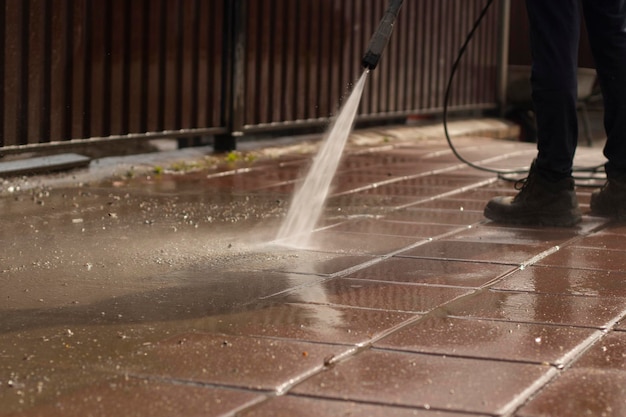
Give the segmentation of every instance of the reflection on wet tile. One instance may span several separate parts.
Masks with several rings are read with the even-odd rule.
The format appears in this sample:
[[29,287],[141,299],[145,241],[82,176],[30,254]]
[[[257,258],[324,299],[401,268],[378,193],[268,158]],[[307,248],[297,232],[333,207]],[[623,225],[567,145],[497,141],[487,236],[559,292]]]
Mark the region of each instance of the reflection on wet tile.
[[454,260],[482,261],[503,264],[520,264],[534,257],[551,246],[538,244],[534,245],[507,244],[484,242],[471,242],[448,240],[441,240],[428,243],[402,253],[402,256],[407,256],[425,258],[435,258],[448,261]]
[[374,184],[394,179],[392,177],[385,174],[378,174],[378,175],[367,172],[356,172],[338,172],[333,181],[332,189],[334,194],[338,194],[355,190],[365,187],[370,187]]
[[588,216],[584,215],[582,222],[573,227],[564,228],[540,226],[526,226],[528,227],[506,225],[489,221],[486,221],[482,226],[488,228],[505,229],[503,230],[512,229],[518,230],[521,229],[549,234],[553,234],[556,236],[568,234],[572,234],[574,236],[582,236],[590,234],[607,223],[607,219]]
[[295,181],[297,178],[297,171],[293,169],[278,170],[268,169],[263,169],[259,170],[253,170],[247,173],[241,173],[234,175],[227,175],[211,178],[205,181],[202,185],[203,188],[237,190],[237,192],[248,191],[266,188],[269,186],[276,186]]
[[590,368],[606,370],[622,371],[626,371],[626,332],[612,332],[599,341],[580,358],[574,363],[574,368]]
[[586,237],[575,243],[575,247],[581,247],[601,249],[606,249],[620,251],[626,251],[625,242],[625,236],[619,234],[603,231]]
[[408,222],[438,224],[442,224],[461,225],[468,226],[484,220],[483,212],[460,210],[461,209],[445,210],[435,207],[431,209],[426,207],[430,205],[430,201],[428,204],[421,204],[391,213],[384,217],[388,220],[403,221]]
[[407,185],[403,185],[401,182],[399,183],[386,184],[360,191],[358,194],[369,195],[377,195],[403,197],[407,201],[418,201],[427,199],[450,192],[453,189],[445,187],[418,187]]
[[392,352],[375,350],[366,352],[339,364],[333,368],[308,380],[294,389],[295,393],[333,398],[361,401],[366,401],[376,398],[379,402],[387,404],[454,410],[463,410],[468,412],[498,414],[511,402],[516,400],[526,388],[544,375],[550,369],[545,366],[481,360],[477,360]]
[[385,209],[389,209],[404,205],[416,201],[411,197],[391,195],[380,195],[363,192],[358,193],[344,194],[335,194],[330,196],[326,201],[327,211],[331,211],[328,215],[332,214],[341,215],[346,213],[346,208],[354,207],[358,207],[358,214],[377,213]]
[[393,311],[416,312],[416,313],[427,312],[435,308],[470,292],[470,290],[456,288],[398,284],[351,279],[339,278],[324,282],[322,286],[313,288],[305,287],[290,293],[286,296],[288,301],[303,302],[377,309]]
[[485,242],[503,244],[547,245],[552,246],[559,245],[577,236],[577,232],[566,229],[541,229],[505,227],[493,227],[492,222],[487,225],[481,225],[464,231],[454,236],[454,239],[461,241]]
[[522,408],[516,415],[522,417],[542,417],[546,416],[555,417],[590,416],[626,416],[626,373],[622,372],[581,369],[571,369],[546,387],[527,405]]
[[472,200],[452,198],[440,198],[434,200],[422,203],[419,206],[420,209],[425,209],[448,210],[454,212],[474,212],[482,215],[486,202],[482,200]]
[[[202,326],[200,330],[229,334],[286,338],[307,341],[348,344],[354,344],[363,343],[370,340],[377,335],[415,316],[414,314],[351,308],[315,304],[293,303],[280,303],[258,310],[213,317],[208,322],[211,324]],[[307,289],[306,293],[308,299],[312,289]]]
[[483,415],[457,413],[427,410],[423,408],[399,407],[380,405],[374,405],[355,402],[294,396],[289,395],[272,399],[239,415],[243,417],[295,417],[345,416],[388,417],[488,417]]
[[[335,254],[324,252],[318,252],[310,250],[301,250],[296,249],[268,255],[267,259],[262,258],[258,259],[251,259],[249,263],[246,263],[245,267],[251,269],[267,270],[289,273],[303,274],[330,275],[372,260],[371,256]],[[309,249],[315,249],[315,240]]]
[[[262,298],[323,280],[321,276],[253,271],[222,271],[217,275],[214,270],[203,268],[187,276],[190,271],[178,271],[166,277],[161,281],[156,280],[151,287],[144,291],[136,290],[123,295],[111,297],[92,303],[73,303],[59,307],[45,307],[4,311],[0,323],[0,332],[24,331],[50,326],[83,327],[89,325],[102,325],[123,324],[134,325],[153,322],[166,323],[178,320],[194,320],[213,315],[231,314],[257,308]],[[187,285],[183,280],[187,278],[195,283]],[[90,287],[89,291],[96,292],[100,287]],[[170,285],[170,279],[181,285]],[[206,283],[197,283],[202,278]]]
[[301,375],[323,367],[325,357],[342,353],[347,347],[271,339],[228,335],[189,333],[184,333],[140,349],[135,358],[122,359],[121,371],[143,377],[171,378],[181,381],[206,383],[253,389],[275,390],[281,385]]
[[441,317],[425,317],[425,318],[377,342],[375,346],[381,348],[426,353],[521,361],[527,361],[539,363],[562,363],[568,353],[595,331],[593,330],[559,326],[513,323],[499,321],[471,320]]
[[140,379],[120,377],[103,384],[89,386],[57,398],[54,402],[32,408],[18,415],[25,417],[34,416],[56,417],[79,416],[170,416],[174,415],[194,417],[220,415],[244,406],[250,405],[263,399],[262,395],[250,392],[185,385]]
[[445,285],[471,287],[479,287],[494,279],[515,269],[516,267],[505,265],[448,261],[402,257],[392,257],[351,274],[347,277],[371,280],[376,280],[417,283],[439,285]]
[[496,196],[504,196],[508,195],[512,196],[517,194],[517,191],[512,188],[504,187],[498,187],[493,185],[465,191],[454,196],[457,198],[472,200],[477,200],[484,201],[485,206],[488,201],[492,198]]
[[623,251],[597,249],[574,247],[566,247],[538,262],[538,265],[557,266],[568,268],[591,269],[617,271],[626,271],[626,257]]
[[375,237],[365,237],[361,234],[355,233],[348,233],[334,232],[331,230],[325,230],[316,232],[311,235],[310,246],[311,250],[340,253],[378,255],[385,255],[409,246],[420,240],[419,238],[396,236],[388,236],[380,235]]
[[399,236],[418,238],[429,238],[444,234],[458,229],[458,226],[430,224],[421,224],[417,223],[401,222],[369,219],[343,223],[329,230],[333,232],[343,232],[367,234]]
[[471,317],[504,320],[518,322],[526,322],[600,327],[605,326],[621,314],[626,308],[626,299],[620,298],[611,298],[589,297],[562,295],[521,293],[517,292],[485,291],[475,296],[464,299],[447,307],[447,313],[451,316]]
[[322,225],[324,222],[337,223],[356,218],[377,217],[383,216],[395,210],[398,205],[403,204],[403,202],[397,201],[394,197],[378,196],[367,196],[359,194],[347,194],[327,198],[326,207],[322,217]]
[[444,173],[440,174],[435,174],[415,177],[413,178],[409,178],[398,183],[404,186],[427,187],[443,187],[453,189],[461,188],[484,181],[484,178],[479,176],[447,174]]
[[577,269],[570,269],[566,268],[533,266],[514,273],[492,287],[496,289],[555,294],[564,294],[609,297],[626,297],[626,272]]
[[[117,377],[109,371],[102,372],[89,366],[81,366],[69,367],[59,364],[63,359],[58,355],[46,363],[38,363],[35,356],[31,354],[12,358],[9,362],[4,357],[11,353],[11,351],[2,349],[0,356],[0,415],[23,416],[18,411],[50,403],[60,397],[71,396],[73,392],[77,392],[93,385],[106,385]],[[47,413],[41,413],[35,411],[28,416],[48,417]],[[55,414],[64,417],[68,414]],[[9,342],[2,345],[9,346]]]
[[626,224],[622,223],[611,223],[604,229],[603,229],[602,233],[607,233],[614,234],[622,236],[626,236]]

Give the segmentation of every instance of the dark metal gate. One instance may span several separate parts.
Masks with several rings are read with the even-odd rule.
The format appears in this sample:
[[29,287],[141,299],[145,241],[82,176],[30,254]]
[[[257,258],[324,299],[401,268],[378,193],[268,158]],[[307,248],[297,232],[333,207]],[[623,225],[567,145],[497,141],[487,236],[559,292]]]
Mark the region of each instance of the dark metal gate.
[[[361,72],[360,59],[386,5],[386,0],[5,0],[0,2],[0,153],[65,146],[80,141],[104,141],[164,137],[216,136],[216,148],[232,148],[238,136],[261,132],[316,126],[326,123]],[[454,56],[485,1],[481,0],[414,0],[405,2],[393,36],[378,69],[372,73],[359,112],[359,120],[383,120],[441,111],[443,92]],[[456,80],[451,103],[452,110],[497,108],[498,74],[501,50],[501,5],[495,6],[478,32]]]

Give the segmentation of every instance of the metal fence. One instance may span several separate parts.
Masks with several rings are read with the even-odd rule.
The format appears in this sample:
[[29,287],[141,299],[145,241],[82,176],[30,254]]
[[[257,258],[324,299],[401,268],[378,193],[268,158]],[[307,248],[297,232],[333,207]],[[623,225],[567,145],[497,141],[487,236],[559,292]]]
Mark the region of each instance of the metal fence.
[[[216,136],[216,148],[233,148],[237,137],[263,131],[277,131],[325,124],[361,73],[360,60],[386,6],[385,0],[5,0],[0,1],[0,154],[62,146],[82,141],[103,141],[163,137]],[[454,57],[485,1],[481,0],[408,0],[404,4],[392,38],[378,68],[371,75],[359,111],[359,120],[398,119],[409,115],[441,112],[444,86]],[[498,100],[498,76],[502,47],[501,7],[497,1],[473,42],[458,74],[451,101],[452,109],[496,108]]]

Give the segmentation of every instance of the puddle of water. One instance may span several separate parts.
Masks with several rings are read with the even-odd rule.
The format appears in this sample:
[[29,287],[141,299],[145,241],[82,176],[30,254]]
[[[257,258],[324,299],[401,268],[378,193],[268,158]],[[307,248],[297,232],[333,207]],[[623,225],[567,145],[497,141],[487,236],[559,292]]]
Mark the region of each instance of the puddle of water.
[[330,187],[333,178],[338,166],[347,139],[352,129],[369,70],[364,71],[345,104],[325,135],[322,145],[311,166],[304,180],[295,193],[286,217],[280,228],[277,238],[281,245],[305,249],[308,245],[310,236],[314,229],[321,215]]

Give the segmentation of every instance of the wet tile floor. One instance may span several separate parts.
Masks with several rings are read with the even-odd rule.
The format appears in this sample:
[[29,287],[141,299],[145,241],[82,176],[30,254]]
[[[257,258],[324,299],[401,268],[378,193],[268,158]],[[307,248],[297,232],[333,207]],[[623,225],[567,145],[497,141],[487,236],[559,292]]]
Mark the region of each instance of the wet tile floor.
[[[3,200],[3,212],[13,216],[2,234],[0,327],[0,415],[5,416],[442,416],[626,416],[626,285],[625,226],[587,215],[590,188],[577,189],[585,218],[576,228],[507,227],[484,220],[481,209],[491,196],[515,193],[512,184],[458,163],[441,139],[349,148],[337,176],[336,187],[309,249],[284,248],[271,243],[288,199],[306,157],[296,154],[254,163],[242,170],[131,181],[76,190],[49,191],[40,204],[17,197]],[[459,138],[457,144],[471,160],[506,168],[527,166],[534,154],[534,145],[479,138]],[[599,149],[580,148],[577,158],[582,164],[601,163]],[[208,212],[229,217],[221,223],[210,220]]]

